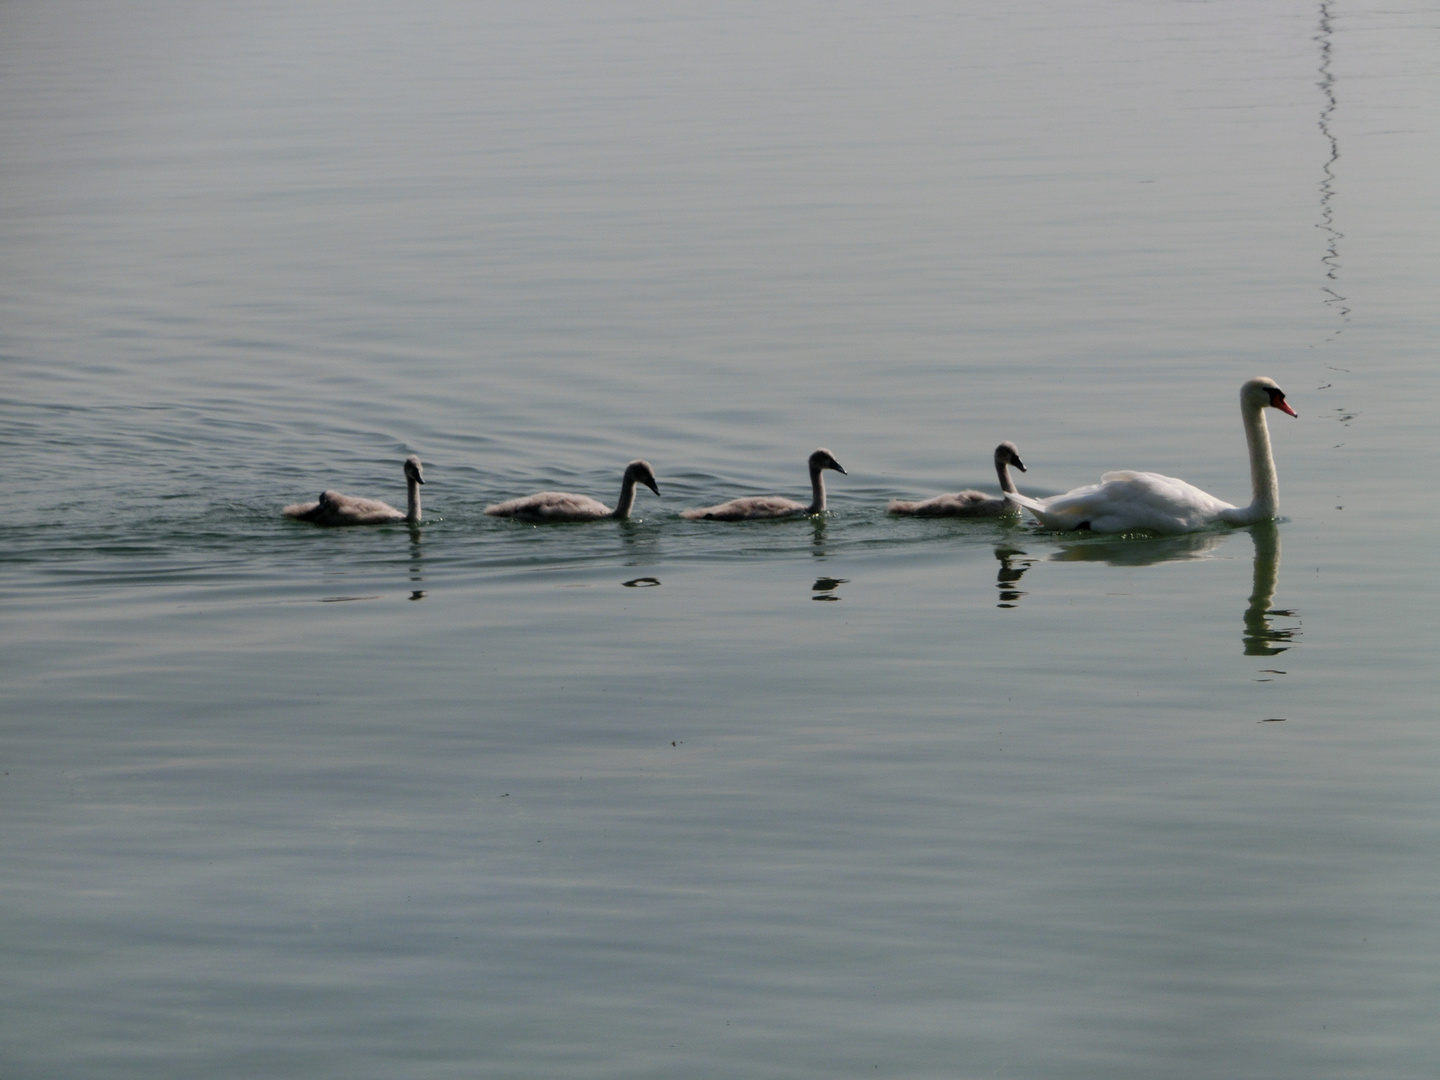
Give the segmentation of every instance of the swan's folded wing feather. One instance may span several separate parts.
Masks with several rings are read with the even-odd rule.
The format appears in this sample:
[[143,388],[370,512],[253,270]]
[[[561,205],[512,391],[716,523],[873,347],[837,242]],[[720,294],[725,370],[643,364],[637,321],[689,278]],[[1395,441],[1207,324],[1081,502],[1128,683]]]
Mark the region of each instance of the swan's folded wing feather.
[[606,517],[611,514],[610,508],[590,497],[571,493],[547,491],[489,506],[484,511],[487,515],[545,521],[583,520]]
[[406,515],[380,500],[349,496],[327,489],[318,502],[286,506],[283,511],[287,516],[321,525],[334,526],[379,524],[405,520]]
[[380,500],[349,496],[337,493],[327,493],[327,498],[321,503],[320,512],[324,518],[338,523],[371,524],[403,520],[404,514]]
[[930,517],[955,516],[995,516],[1014,511],[1015,505],[1000,496],[991,496],[977,490],[967,490],[938,496],[921,502],[893,501],[889,504],[888,511],[893,514]]
[[1101,486],[1097,484],[1075,489],[1065,494],[1040,500],[1017,493],[1009,493],[1008,498],[1030,512],[1046,528],[1058,530],[1072,530],[1080,527],[1088,522],[1093,508],[1087,500],[1089,496],[1100,490]]
[[340,494],[333,494],[330,499],[331,503],[338,509],[355,514],[370,514],[390,512],[397,512],[384,501],[360,497],[353,497]]
[[1200,528],[1217,520],[1222,510],[1231,509],[1231,505],[1182,480],[1162,474],[1127,470],[1106,473],[1091,500],[1091,529],[1102,532],[1148,531],[1162,533],[1181,533]]
[[286,505],[282,510],[283,515],[291,518],[301,520],[309,520],[320,507],[320,502],[309,502]]
[[731,520],[757,519],[772,517],[786,517],[804,513],[809,507],[805,504],[777,496],[755,496],[739,498],[719,505],[682,511],[681,517],[689,519]]
[[1099,484],[1088,485],[1044,500],[1036,500],[1020,495],[1009,496],[1028,510],[1048,529],[1066,530],[1086,527],[1096,532],[1109,533],[1144,531],[1169,534],[1191,531],[1216,521],[1230,505],[1181,480],[1160,474],[1124,470],[1106,473]]

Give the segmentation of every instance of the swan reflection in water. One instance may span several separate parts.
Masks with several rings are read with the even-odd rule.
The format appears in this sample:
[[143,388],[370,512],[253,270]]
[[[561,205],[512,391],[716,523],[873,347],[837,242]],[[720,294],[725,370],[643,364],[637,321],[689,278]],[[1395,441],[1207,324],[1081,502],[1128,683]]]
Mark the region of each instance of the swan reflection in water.
[[[1275,626],[1275,619],[1299,620],[1294,609],[1276,609],[1271,606],[1277,589],[1280,554],[1279,528],[1274,521],[1255,523],[1247,528],[1254,546],[1252,589],[1243,618],[1243,653],[1247,656],[1273,656],[1286,651],[1300,634],[1299,625]],[[1093,561],[1119,567],[1135,567],[1206,558],[1234,534],[1227,531],[1189,534],[1152,539],[1132,538],[1122,539],[1096,538],[1069,543],[1048,556],[1046,561]],[[1002,563],[999,583],[1003,598],[1011,602],[999,606],[1012,606],[1023,593],[1012,587],[1033,559],[1019,565],[1015,557],[1025,553],[1012,549],[996,548],[996,556]],[[1005,593],[1008,584],[1011,595]]]
[[1130,537],[1122,539],[1098,538],[1069,543],[1049,556],[1047,561],[1100,561],[1112,566],[1135,567],[1208,557],[1229,534],[1216,532],[1205,532],[1153,538]]
[[1249,529],[1255,550],[1252,591],[1244,617],[1244,654],[1248,656],[1272,656],[1287,650],[1300,633],[1298,626],[1276,628],[1271,620],[1276,618],[1299,619],[1294,609],[1275,609],[1271,607],[1278,584],[1280,549],[1279,530],[1273,521],[1254,525]]

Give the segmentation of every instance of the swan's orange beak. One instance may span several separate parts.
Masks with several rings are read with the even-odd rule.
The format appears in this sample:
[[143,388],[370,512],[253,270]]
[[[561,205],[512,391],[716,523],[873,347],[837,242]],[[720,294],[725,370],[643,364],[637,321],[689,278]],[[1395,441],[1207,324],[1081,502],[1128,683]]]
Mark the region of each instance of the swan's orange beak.
[[1273,388],[1269,390],[1270,405],[1293,417],[1298,417],[1298,413],[1286,402],[1284,395],[1278,388]]

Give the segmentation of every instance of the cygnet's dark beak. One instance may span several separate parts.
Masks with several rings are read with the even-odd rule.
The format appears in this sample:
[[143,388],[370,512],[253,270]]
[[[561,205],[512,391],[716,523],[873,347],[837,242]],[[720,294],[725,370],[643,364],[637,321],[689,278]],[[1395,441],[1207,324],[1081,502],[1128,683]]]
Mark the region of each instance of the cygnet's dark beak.
[[836,471],[843,475],[848,475],[846,471],[838,462],[832,459],[832,463],[831,467]]
[[646,478],[642,478],[644,483],[658,496],[661,494],[657,483],[653,480]]
[[1012,462],[1014,466],[1023,472],[1027,472],[1026,467],[1017,455]]

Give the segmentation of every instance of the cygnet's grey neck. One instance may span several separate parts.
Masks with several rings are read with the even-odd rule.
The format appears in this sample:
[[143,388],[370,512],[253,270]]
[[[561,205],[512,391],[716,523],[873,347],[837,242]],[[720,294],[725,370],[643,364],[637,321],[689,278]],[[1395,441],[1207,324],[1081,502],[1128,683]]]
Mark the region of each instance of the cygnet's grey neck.
[[628,468],[622,480],[622,489],[615,509],[612,516],[618,519],[624,519],[628,517],[633,507],[636,496],[636,487],[637,481],[635,476]]
[[407,489],[408,503],[406,521],[412,523],[418,523],[421,519],[421,498],[419,490],[421,480],[416,476],[410,473],[407,477]]
[[812,502],[807,511],[808,514],[816,514],[826,512],[826,496],[821,466],[817,463],[811,462],[809,467],[812,486]]
[[1016,493],[1017,489],[1009,471],[1009,465],[1007,461],[998,454],[994,460],[1001,491],[1007,494]]

